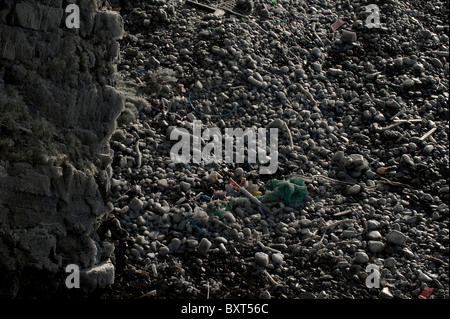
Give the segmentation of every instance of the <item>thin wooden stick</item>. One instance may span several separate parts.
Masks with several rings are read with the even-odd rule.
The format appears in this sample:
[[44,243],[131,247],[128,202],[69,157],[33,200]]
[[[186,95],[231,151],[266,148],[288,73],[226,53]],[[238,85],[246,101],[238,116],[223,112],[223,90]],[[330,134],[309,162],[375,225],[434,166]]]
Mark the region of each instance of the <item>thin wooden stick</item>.
[[271,213],[271,209],[269,208],[258,200],[258,199],[246,190],[245,188],[241,187],[238,190],[244,195],[248,198],[254,203],[257,205],[261,206],[267,213]]
[[391,181],[383,177],[381,177],[381,180],[376,180],[373,182],[378,183],[384,183],[395,186],[402,186],[410,188],[413,188],[413,186],[399,182]]
[[392,121],[396,123],[402,123],[409,122],[411,123],[416,122],[420,122],[423,120],[421,119],[400,119]]
[[398,143],[406,136],[407,132],[406,132],[402,134],[395,142]]
[[274,280],[272,276],[268,273],[266,269],[264,269],[264,273],[268,278],[271,284],[275,286],[280,286],[280,284]]
[[348,209],[350,210],[347,210],[340,212],[334,214],[333,216],[337,217],[342,216],[349,214],[353,212],[353,209]]
[[263,251],[268,251],[274,253],[281,253],[281,251],[274,249],[270,247],[265,246],[265,245],[258,241],[257,243]]
[[385,127],[381,128],[381,130],[387,130],[395,127],[400,125],[401,124],[403,123],[401,122],[397,122],[395,123]]
[[437,130],[436,126],[435,128],[433,128],[430,130],[424,135],[419,139],[422,141],[426,139]]
[[433,138],[434,137],[430,135],[428,138],[431,143],[435,143],[436,144],[437,143],[436,140]]
[[136,164],[137,168],[140,168],[142,164],[142,157],[141,153],[139,149],[139,141],[137,141],[135,145],[136,157]]

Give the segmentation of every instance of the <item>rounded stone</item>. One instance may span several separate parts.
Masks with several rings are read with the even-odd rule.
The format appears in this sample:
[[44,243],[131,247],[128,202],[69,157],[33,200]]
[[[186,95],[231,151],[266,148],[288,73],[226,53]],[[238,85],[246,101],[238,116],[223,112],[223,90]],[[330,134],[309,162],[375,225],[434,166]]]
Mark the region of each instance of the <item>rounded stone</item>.
[[379,228],[380,226],[380,222],[376,220],[369,220],[367,223],[367,228],[370,230],[374,230]]
[[145,226],[147,223],[143,216],[139,216],[136,220],[136,224],[139,226]]
[[348,195],[352,195],[351,196],[359,194],[361,190],[361,186],[357,184],[352,186],[348,189],[348,192],[347,190]]
[[372,240],[368,241],[368,248],[370,252],[374,253],[378,253],[384,250],[385,246],[383,242],[379,241]]
[[160,181],[159,179],[157,183],[158,185],[159,186],[164,188],[168,188],[169,186],[168,180],[166,179],[160,179]]
[[266,267],[269,263],[269,255],[263,252],[259,252],[255,253],[255,263],[261,266]]
[[191,186],[191,184],[184,181],[181,181],[180,183],[180,187],[183,192],[186,192],[190,190]]
[[431,154],[434,149],[434,146],[430,144],[426,145],[423,149],[423,153],[427,155]]
[[431,278],[426,274],[421,271],[422,272],[419,272],[417,279],[422,282],[426,283],[430,283],[434,280]]
[[385,267],[390,269],[391,268],[395,267],[396,263],[396,261],[394,257],[390,257],[386,259],[385,258],[384,265]]
[[389,243],[397,245],[403,245],[406,241],[407,238],[403,233],[399,232],[401,231],[393,230],[386,235],[386,239]]
[[159,248],[159,250],[158,251],[159,255],[163,256],[168,254],[170,250],[169,249],[167,246],[163,245]]
[[137,236],[135,240],[136,243],[141,246],[144,245],[148,244],[148,242],[145,238],[144,236],[140,235],[141,236]]
[[382,236],[380,232],[376,230],[372,230],[374,231],[370,231],[367,235],[368,239],[373,240],[378,240],[382,239]]
[[144,204],[143,203],[139,198],[136,197],[132,199],[128,206],[129,206],[129,208],[135,211],[141,211],[139,210],[143,209]]
[[272,254],[271,258],[274,263],[278,265],[282,264],[284,256],[283,254],[279,253],[275,253],[273,254]]
[[177,238],[173,238],[171,242],[168,246],[169,250],[173,252],[178,250],[181,245],[181,240]]
[[364,252],[356,252],[355,255],[355,262],[360,264],[367,263],[369,260],[369,256]]
[[212,243],[206,238],[202,238],[202,239],[199,244],[197,249],[198,249],[199,252],[206,255],[210,249],[212,245]]
[[264,291],[260,293],[259,298],[260,299],[271,299],[271,295],[268,291]]

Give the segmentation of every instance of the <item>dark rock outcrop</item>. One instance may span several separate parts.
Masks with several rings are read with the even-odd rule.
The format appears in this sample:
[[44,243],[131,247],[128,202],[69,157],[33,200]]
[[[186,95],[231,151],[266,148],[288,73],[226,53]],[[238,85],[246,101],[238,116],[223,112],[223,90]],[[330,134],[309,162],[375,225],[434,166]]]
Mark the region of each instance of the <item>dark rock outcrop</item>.
[[114,267],[110,260],[114,247],[98,229],[112,209],[107,200],[111,170],[112,152],[109,147],[109,139],[115,128],[116,120],[123,108],[124,98],[115,90],[114,75],[120,54],[118,41],[123,35],[123,20],[119,14],[101,9],[102,1],[92,0],[75,1],[80,10],[80,29],[67,29],[65,8],[72,2],[59,0],[33,1],[0,0],[0,297],[22,297],[30,286],[37,290],[64,291],[65,266],[76,264],[81,271],[81,291],[87,291],[113,283]]

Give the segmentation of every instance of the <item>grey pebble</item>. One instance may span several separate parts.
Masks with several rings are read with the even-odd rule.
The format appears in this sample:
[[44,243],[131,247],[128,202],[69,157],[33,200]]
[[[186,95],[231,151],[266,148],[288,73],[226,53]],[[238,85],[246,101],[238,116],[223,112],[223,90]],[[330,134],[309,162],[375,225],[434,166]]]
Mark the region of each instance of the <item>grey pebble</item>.
[[369,260],[369,256],[364,252],[356,252],[355,255],[355,262],[358,263],[363,264],[368,262]]
[[157,183],[158,185],[159,186],[160,186],[164,188],[169,188],[169,183],[167,179],[160,179],[160,181],[159,179]]
[[381,299],[393,299],[394,297],[390,291],[388,287],[385,287],[380,291],[379,296]]
[[405,247],[403,250],[403,252],[405,255],[407,257],[411,259],[412,259],[416,256],[414,254],[409,248]]
[[283,262],[284,255],[280,253],[275,253],[273,254],[272,254],[271,258],[274,263],[278,265],[281,265]]
[[196,81],[194,85],[195,88],[200,91],[201,90],[203,89],[203,85],[200,81]]
[[343,42],[349,42],[351,43],[356,41],[357,39],[357,35],[356,33],[351,31],[343,30],[341,36],[340,40]]
[[374,230],[379,228],[380,226],[380,222],[376,220],[369,220],[367,223],[367,228],[370,230]]
[[385,258],[384,265],[385,267],[390,269],[391,268],[395,267],[396,263],[396,261],[394,257],[390,257],[386,259]]
[[348,189],[347,193],[352,196],[359,194],[361,190],[361,186],[357,184],[352,186]]
[[255,263],[259,265],[264,267],[268,266],[269,262],[269,255],[263,252],[258,252],[256,253],[255,254]]
[[414,160],[412,158],[409,154],[403,154],[401,157],[401,162],[405,163],[411,166],[415,165],[414,164]]
[[136,257],[140,257],[141,253],[140,255],[139,249],[138,251],[136,248],[131,248],[130,251],[131,254]]
[[176,251],[180,248],[181,244],[181,240],[178,238],[173,238],[169,245],[168,246],[169,250],[172,252]]
[[386,238],[387,242],[397,245],[403,245],[405,242],[407,238],[404,234],[399,231],[395,230],[393,230],[386,235]]
[[180,187],[183,192],[188,192],[191,188],[191,184],[187,182],[183,181],[180,182]]
[[261,292],[259,296],[259,299],[271,299],[271,295],[270,292],[269,293],[266,289],[265,291]]
[[229,212],[231,211],[226,211],[224,214],[224,219],[228,221],[228,223],[234,223],[236,222],[236,218],[234,217],[233,213]]
[[428,276],[428,275],[421,271],[420,271],[417,277],[418,280],[425,283],[429,283],[433,282],[433,279]]
[[138,218],[136,220],[136,224],[139,226],[143,226],[147,225],[147,221],[145,220],[143,216],[138,216]]
[[330,75],[335,77],[340,75],[344,72],[342,70],[334,68],[329,68],[327,72],[329,73],[327,74],[331,74]]
[[149,243],[145,238],[144,236],[140,235],[136,237],[135,242],[141,246],[149,244]]
[[212,243],[206,238],[202,238],[197,248],[199,252],[205,255],[207,254],[210,249],[212,245]]
[[249,84],[258,88],[261,88],[263,86],[263,82],[259,81],[252,76],[249,76],[247,80]]
[[383,242],[380,241],[370,240],[367,245],[370,252],[374,253],[378,253],[384,250],[385,246]]
[[434,149],[434,146],[430,144],[426,145],[423,149],[423,153],[427,155],[431,154]]
[[139,198],[135,197],[134,197],[129,204],[128,207],[134,211],[138,211],[142,210],[144,205],[142,201]]
[[170,250],[167,246],[163,245],[159,248],[158,253],[159,255],[163,256],[167,255],[170,251]]
[[442,62],[438,59],[437,58],[433,58],[431,61],[432,65],[436,68],[441,69],[443,66]]

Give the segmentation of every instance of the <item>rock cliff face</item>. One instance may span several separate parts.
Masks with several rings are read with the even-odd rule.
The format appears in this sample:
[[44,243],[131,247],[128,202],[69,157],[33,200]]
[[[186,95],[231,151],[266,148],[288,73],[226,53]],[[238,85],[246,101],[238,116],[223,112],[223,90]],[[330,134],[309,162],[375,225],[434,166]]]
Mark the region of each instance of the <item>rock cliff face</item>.
[[[90,0],[66,1],[59,0],[29,1],[0,0],[0,297],[19,297],[34,289],[46,289],[49,293],[64,290],[65,267],[70,264],[76,264],[81,270],[81,287],[84,291],[104,286],[114,280],[114,268],[110,260],[115,246],[98,230],[112,208],[107,204],[112,156],[109,146],[109,139],[115,128],[116,119],[122,110],[124,103],[123,97],[114,88],[115,66],[119,57],[119,45],[117,41],[123,35],[123,20],[118,13],[105,10],[100,6],[103,1]],[[80,10],[80,29],[66,27],[66,18],[72,13],[65,10],[70,3],[76,3]]]

